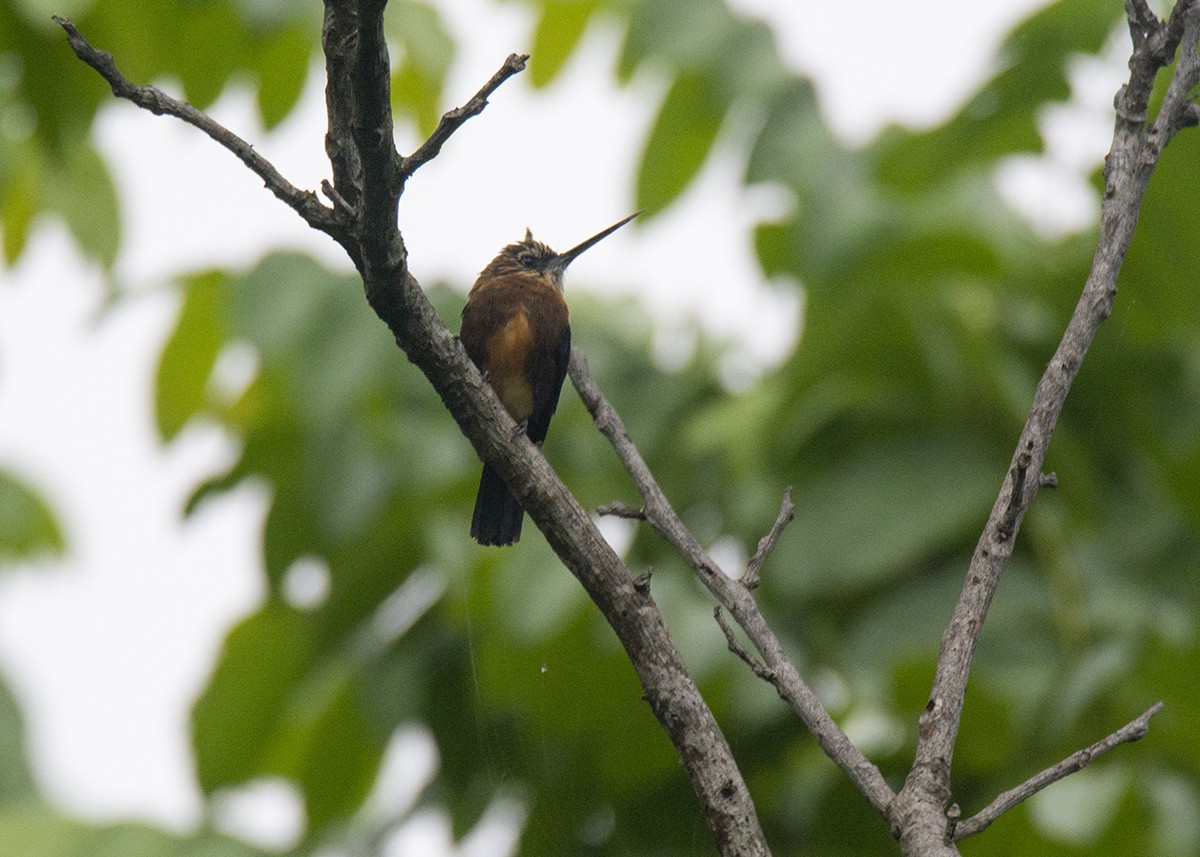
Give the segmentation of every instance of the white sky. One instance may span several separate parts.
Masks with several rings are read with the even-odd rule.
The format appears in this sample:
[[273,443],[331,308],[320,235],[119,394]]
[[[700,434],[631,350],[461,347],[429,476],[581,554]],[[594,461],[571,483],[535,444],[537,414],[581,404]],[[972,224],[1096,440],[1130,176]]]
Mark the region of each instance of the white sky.
[[[310,231],[234,159],[192,129],[121,103],[104,110],[96,135],[118,178],[126,223],[116,275],[143,295],[101,315],[101,277],[82,262],[60,225],[43,222],[17,268],[0,274],[0,466],[22,475],[52,500],[72,546],[62,562],[36,564],[0,575],[0,666],[26,708],[39,782],[67,810],[100,820],[134,816],[183,830],[198,822],[201,805],[191,770],[186,719],[229,625],[255,608],[264,593],[257,544],[267,493],[250,486],[181,525],[176,512],[196,481],[231,460],[233,442],[211,427],[194,427],[168,449],[157,446],[150,396],[153,362],[177,307],[158,287],[179,273],[210,265],[250,266],[268,249],[296,246],[347,269],[332,243]],[[517,76],[412,181],[400,214],[414,272],[426,283],[442,277],[466,287],[494,252],[530,227],[552,246],[569,246],[632,210],[632,172],[663,83],[643,74],[625,91],[610,81],[618,38],[595,29],[554,88],[535,93]],[[664,355],[686,346],[694,325],[734,346],[731,368],[768,367],[784,357],[794,342],[800,303],[793,288],[763,281],[752,256],[750,226],[783,204],[778,193],[742,189],[736,139],[728,141],[681,203],[643,228],[622,230],[574,266],[568,286],[638,294],[661,322]],[[788,62],[816,79],[829,122],[849,141],[865,141],[886,121],[935,124],[987,75],[989,57],[1005,29],[1039,0],[860,2],[736,0],[738,9],[774,21]],[[1080,76],[1081,104],[1049,114],[1083,147],[1058,146],[1051,160],[1017,160],[1005,167],[1009,196],[1046,230],[1086,226],[1095,209],[1076,177],[1104,154],[1116,63]],[[459,44],[459,60],[446,91],[459,104],[496,70],[508,52],[528,46],[531,18],[520,4],[456,0],[442,4]],[[246,94],[230,93],[212,110],[301,186],[315,188],[325,175],[321,83],[313,81],[296,116],[270,135],[257,126]],[[266,842],[286,845],[299,822],[285,786],[264,784],[226,803],[228,824]],[[425,815],[391,844],[394,854],[447,852],[448,833],[437,817]],[[399,753],[412,771],[402,803],[437,762],[426,738],[417,732],[398,736]],[[186,196],[163,178],[182,169],[188,174]],[[953,21],[953,38],[936,24]]]

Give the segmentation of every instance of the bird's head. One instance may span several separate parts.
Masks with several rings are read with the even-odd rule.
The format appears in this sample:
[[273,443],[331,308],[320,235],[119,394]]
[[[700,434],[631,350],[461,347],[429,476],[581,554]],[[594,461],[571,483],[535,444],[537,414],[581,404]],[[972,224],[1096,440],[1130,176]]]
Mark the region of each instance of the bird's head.
[[602,231],[564,253],[556,253],[547,245],[533,238],[531,231],[527,228],[524,240],[506,246],[482,272],[481,278],[515,274],[532,275],[543,279],[550,285],[561,292],[563,288],[563,275],[567,266],[585,251],[636,217],[641,213],[637,212]]

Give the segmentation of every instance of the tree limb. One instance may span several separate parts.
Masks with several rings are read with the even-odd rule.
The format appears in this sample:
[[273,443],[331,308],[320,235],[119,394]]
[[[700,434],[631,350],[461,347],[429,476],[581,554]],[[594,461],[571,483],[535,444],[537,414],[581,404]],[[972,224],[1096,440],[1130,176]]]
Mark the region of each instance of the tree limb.
[[774,677],[770,669],[753,656],[737,638],[735,633],[724,617],[720,606],[715,606],[714,611],[714,617],[725,636],[729,650],[739,657],[760,678],[772,684]]
[[362,166],[357,147],[353,144],[352,133],[353,114],[350,70],[356,60],[358,37],[358,6],[356,0],[325,0],[322,40],[326,63],[326,106],[328,126],[325,141],[325,149],[331,165],[333,181],[326,194],[349,220],[353,218],[362,192]]
[[[691,678],[646,587],[640,587],[534,444],[517,427],[456,339],[443,324],[410,273],[396,226],[396,211],[391,202],[404,189],[397,167],[386,100],[386,52],[381,27],[382,2],[363,0],[360,5],[359,58],[354,67],[354,103],[388,124],[386,128],[356,117],[354,136],[362,157],[365,188],[381,187],[377,212],[360,218],[364,286],[371,306],[392,331],[398,344],[430,381],[477,452],[501,474],[562,561],[578,579],[618,636],[642,682],[645,698],[674,744],[703,809],[721,854],[756,856],[769,853],[753,804],[724,736]],[[392,238],[385,242],[366,230],[381,230]],[[386,225],[377,221],[386,214]]]
[[351,137],[362,167],[362,187],[355,233],[361,258],[360,271],[363,276],[368,300],[377,313],[395,312],[398,308],[392,299],[402,299],[402,292],[389,288],[407,277],[406,251],[398,229],[397,210],[402,188],[397,169],[398,154],[394,142],[391,106],[389,59],[384,34],[383,18],[386,0],[358,0],[357,22],[358,28],[353,57],[345,62],[349,72],[348,79],[337,84],[341,91],[349,90],[351,108],[350,119]]

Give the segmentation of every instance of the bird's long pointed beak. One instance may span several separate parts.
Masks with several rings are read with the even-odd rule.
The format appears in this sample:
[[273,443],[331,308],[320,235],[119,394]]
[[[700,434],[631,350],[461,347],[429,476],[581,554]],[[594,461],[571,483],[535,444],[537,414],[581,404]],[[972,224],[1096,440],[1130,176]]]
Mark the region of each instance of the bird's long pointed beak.
[[584,252],[635,218],[643,212],[638,211],[602,231],[569,250],[559,254],[555,257],[553,265],[560,270],[564,270],[576,258]]

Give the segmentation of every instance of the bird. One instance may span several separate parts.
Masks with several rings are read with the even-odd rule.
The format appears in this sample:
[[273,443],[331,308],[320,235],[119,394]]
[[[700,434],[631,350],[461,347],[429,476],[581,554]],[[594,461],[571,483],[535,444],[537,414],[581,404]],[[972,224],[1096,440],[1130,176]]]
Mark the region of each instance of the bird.
[[[489,383],[507,411],[535,444],[543,443],[567,372],[571,345],[569,311],[563,296],[563,272],[578,256],[638,216],[638,211],[561,254],[534,238],[528,227],[523,240],[508,245],[483,269],[469,291],[463,311],[459,338],[467,353]],[[471,537],[484,546],[507,546],[519,540],[525,510],[498,473],[484,461],[470,529]]]

